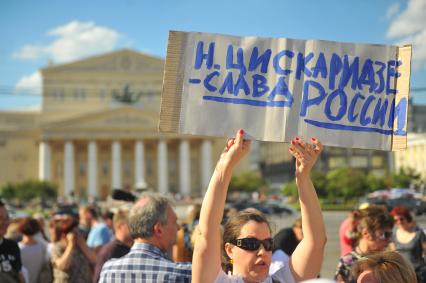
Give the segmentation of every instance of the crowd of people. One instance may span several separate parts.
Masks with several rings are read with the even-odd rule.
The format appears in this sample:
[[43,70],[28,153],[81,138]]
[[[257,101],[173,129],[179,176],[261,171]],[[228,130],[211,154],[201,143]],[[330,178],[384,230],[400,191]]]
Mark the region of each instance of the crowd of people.
[[[307,142],[298,137],[293,140],[289,150],[295,159],[295,177],[299,194],[300,218],[295,220],[292,227],[283,229],[274,235],[267,217],[253,207],[224,215],[225,204],[229,185],[234,167],[250,152],[250,141],[244,139],[244,132],[241,128],[233,138],[228,140],[215,168],[202,203],[190,207],[187,218],[183,223],[179,223],[173,204],[167,197],[153,193],[145,193],[128,209],[120,209],[102,214],[93,206],[80,206],[77,216],[71,213],[56,213],[50,216],[45,234],[43,218],[37,216],[21,219],[6,237],[10,220],[5,204],[0,201],[0,282],[34,283],[39,282],[207,282],[281,282],[286,283],[319,280],[326,244],[326,230],[320,204],[309,174],[322,150],[322,144],[314,138]],[[426,270],[424,256],[426,249],[426,237],[407,208],[397,207],[389,213],[384,207],[372,205],[366,208],[352,211],[339,230],[342,251],[333,282],[389,283],[394,282],[426,282]]]

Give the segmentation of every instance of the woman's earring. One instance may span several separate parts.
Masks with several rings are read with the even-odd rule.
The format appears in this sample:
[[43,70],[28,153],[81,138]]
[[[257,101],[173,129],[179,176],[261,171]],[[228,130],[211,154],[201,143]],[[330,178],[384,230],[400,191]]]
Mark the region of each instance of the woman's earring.
[[229,261],[230,264],[233,265],[233,260],[232,257]]

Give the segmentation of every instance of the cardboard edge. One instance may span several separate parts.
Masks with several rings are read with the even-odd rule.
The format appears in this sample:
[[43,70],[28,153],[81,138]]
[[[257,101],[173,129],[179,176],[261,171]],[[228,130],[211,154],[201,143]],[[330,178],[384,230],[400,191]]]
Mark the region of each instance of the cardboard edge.
[[[401,60],[405,63],[397,68],[397,72],[402,75],[395,80],[395,89],[398,91],[395,95],[395,107],[403,97],[407,99],[407,105],[405,119],[405,136],[395,135],[395,131],[398,129],[396,123],[393,123],[393,133],[391,139],[391,151],[397,151],[406,149],[407,145],[407,131],[408,127],[407,123],[408,109],[408,104],[410,85],[411,58],[412,52],[412,45],[403,45],[405,46],[398,47],[396,56],[397,60]],[[398,114],[394,110],[394,115]],[[394,119],[395,122],[395,116]]]
[[184,51],[185,44],[187,37],[187,32],[169,31],[168,45],[163,78],[163,86],[161,98],[160,113],[158,128],[159,132],[177,133],[179,129],[181,111],[182,91],[184,71],[183,69]]

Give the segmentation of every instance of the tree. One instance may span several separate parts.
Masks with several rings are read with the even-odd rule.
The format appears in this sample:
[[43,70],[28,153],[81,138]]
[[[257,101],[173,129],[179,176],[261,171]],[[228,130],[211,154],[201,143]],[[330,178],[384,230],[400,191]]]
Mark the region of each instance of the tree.
[[409,188],[411,184],[415,182],[416,181],[420,180],[420,174],[416,174],[414,169],[410,168],[400,168],[399,172],[391,174],[391,187],[405,188]]
[[292,197],[295,200],[298,195],[298,189],[295,181],[294,180],[290,182],[286,184],[285,184],[282,190],[282,192],[284,196]]
[[0,188],[0,197],[11,200],[14,199],[18,199],[21,201],[29,201],[33,199],[39,197],[42,201],[51,200],[55,200],[57,196],[57,190],[56,186],[51,183],[44,181],[32,180],[29,180],[18,183],[9,183]]
[[379,177],[370,172],[366,177],[366,184],[369,190],[367,191],[372,192],[378,190],[385,189],[389,188],[388,187],[386,183],[386,176],[383,177]]
[[364,195],[368,190],[368,188],[365,179],[365,175],[362,171],[354,169],[348,168],[340,168],[331,171],[326,175],[327,183],[327,196],[330,200],[334,200],[339,197],[344,199],[346,201],[351,199],[357,197]]
[[261,177],[261,175],[255,172],[245,172],[237,176],[233,176],[231,180],[229,188],[229,192],[233,192],[237,191],[242,192],[252,192],[259,191],[263,192],[267,189],[265,180]]
[[[325,197],[327,196],[327,192],[326,188],[327,184],[326,174],[315,170],[313,170],[310,175],[318,196],[321,198],[321,197]],[[297,186],[295,182],[295,180],[294,180],[290,182],[286,184],[285,184],[282,190],[283,195],[288,196],[295,198],[298,196],[298,191]]]

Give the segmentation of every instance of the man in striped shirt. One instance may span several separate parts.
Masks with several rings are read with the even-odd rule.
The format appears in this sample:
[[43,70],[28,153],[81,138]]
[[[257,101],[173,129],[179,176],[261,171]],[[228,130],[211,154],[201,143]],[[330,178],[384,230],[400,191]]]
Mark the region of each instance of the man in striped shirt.
[[176,241],[177,231],[181,228],[177,222],[177,217],[171,206],[170,201],[166,198],[157,194],[144,194],[141,198],[132,208],[129,214],[129,223],[130,235],[134,238],[134,243],[129,253],[123,257],[118,259],[112,259],[106,262],[102,269],[99,282],[106,283],[121,282],[119,283],[136,282],[191,282],[191,263],[175,263],[171,261],[168,255]]

